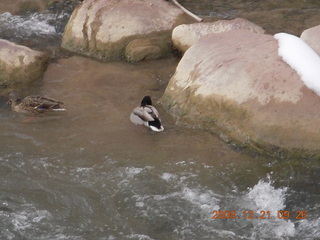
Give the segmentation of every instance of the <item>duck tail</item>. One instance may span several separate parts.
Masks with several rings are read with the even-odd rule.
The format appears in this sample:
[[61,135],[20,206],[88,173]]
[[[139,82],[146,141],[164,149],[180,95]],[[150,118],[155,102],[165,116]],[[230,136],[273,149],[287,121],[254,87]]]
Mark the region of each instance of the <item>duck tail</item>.
[[159,119],[157,118],[156,117],[153,121],[149,121],[148,123],[150,128],[154,131],[160,132],[164,130],[164,129]]

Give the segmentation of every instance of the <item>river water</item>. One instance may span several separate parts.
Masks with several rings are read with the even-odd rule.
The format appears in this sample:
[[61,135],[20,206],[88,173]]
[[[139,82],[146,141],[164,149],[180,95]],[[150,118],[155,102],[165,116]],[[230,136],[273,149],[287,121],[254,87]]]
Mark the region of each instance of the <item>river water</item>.
[[[320,165],[318,160],[302,159],[295,160],[270,158],[252,154],[225,143],[213,134],[177,126],[174,121],[157,103],[174,71],[179,59],[173,57],[166,59],[133,64],[119,62],[103,63],[79,56],[70,56],[52,61],[42,79],[26,89],[22,89],[22,94],[41,93],[63,101],[68,111],[63,114],[41,117],[31,120],[26,116],[9,111],[4,95],[0,99],[0,240],[109,240],[116,239],[151,240],[175,239],[198,240],[206,239],[221,240],[260,239],[320,239],[320,185],[319,181]],[[293,32],[299,35],[302,30],[318,24],[320,4],[316,1],[274,1],[178,1],[199,15],[220,19],[249,15],[271,33],[280,31]],[[42,48],[47,44],[49,48],[58,46],[62,35],[61,26],[69,13],[46,13],[17,16],[6,13],[0,15],[0,37]],[[129,120],[130,111],[138,105],[144,95],[151,95],[161,115],[165,129],[163,133],[153,133],[133,125]],[[263,12],[264,18],[259,17]]]

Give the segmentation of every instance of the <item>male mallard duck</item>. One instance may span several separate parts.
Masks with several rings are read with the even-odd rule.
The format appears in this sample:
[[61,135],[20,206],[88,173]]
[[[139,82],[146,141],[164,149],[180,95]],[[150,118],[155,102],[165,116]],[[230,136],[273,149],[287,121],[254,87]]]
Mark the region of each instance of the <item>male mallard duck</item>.
[[132,112],[130,116],[130,121],[137,125],[143,125],[150,128],[150,129],[154,131],[159,132],[163,131],[164,129],[159,118],[159,114],[155,107],[152,106],[152,102],[150,96],[145,96],[142,100],[140,106],[135,108]]
[[33,95],[35,96],[28,96],[23,99],[22,99],[15,93],[10,93],[8,103],[13,111],[24,113],[27,113],[35,115],[40,113],[58,111],[66,111],[66,109],[61,107],[63,103],[59,101],[49,98],[45,96]]

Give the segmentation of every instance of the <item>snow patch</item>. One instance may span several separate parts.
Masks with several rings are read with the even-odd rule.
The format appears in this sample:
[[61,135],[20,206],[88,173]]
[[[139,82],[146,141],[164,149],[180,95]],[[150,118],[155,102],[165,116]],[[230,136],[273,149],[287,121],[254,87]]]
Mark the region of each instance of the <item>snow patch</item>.
[[278,53],[289,66],[297,72],[301,79],[305,84],[309,88],[313,91],[320,96],[320,58],[318,54],[307,44],[300,38],[290,34],[282,33],[274,34],[274,38],[278,40],[279,46]]

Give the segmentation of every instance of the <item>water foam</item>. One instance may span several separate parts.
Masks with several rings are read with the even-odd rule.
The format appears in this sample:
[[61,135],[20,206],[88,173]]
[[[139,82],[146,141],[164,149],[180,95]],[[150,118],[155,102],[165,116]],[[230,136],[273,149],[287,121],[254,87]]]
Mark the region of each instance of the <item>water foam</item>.
[[24,206],[24,210],[14,212],[10,214],[11,222],[15,231],[19,232],[23,232],[28,230],[29,229],[37,228],[38,225],[45,224],[48,220],[52,219],[52,215],[49,211],[36,209],[33,205],[28,204]]
[[176,175],[169,173],[163,173],[161,177],[162,179],[168,182],[176,177],[174,176]]
[[278,211],[284,209],[285,207],[284,200],[285,202],[285,194],[287,190],[287,188],[282,188],[276,189],[272,186],[271,182],[266,182],[262,180],[260,180],[257,185],[256,185],[251,189],[249,189],[248,198],[254,203],[258,210],[259,211],[270,211],[272,215],[276,217]]
[[320,239],[320,217],[317,218],[319,219],[311,220],[306,219],[299,221],[296,231],[297,232],[298,232],[301,237],[301,239]]
[[285,203],[286,193],[288,189],[286,187],[280,188],[276,188],[272,185],[273,183],[269,178],[269,181],[260,180],[254,187],[249,189],[247,196],[251,204],[250,209],[255,212],[266,211],[270,212],[271,218],[263,220],[259,219],[256,221],[252,221],[254,226],[252,230],[251,239],[262,239],[266,238],[275,239],[281,239],[284,237],[293,237],[295,234],[295,227],[294,223],[289,220],[282,219],[278,217],[278,211],[282,210],[286,207]]
[[126,239],[137,240],[154,240],[154,239],[146,235],[142,234],[133,234],[126,236]]
[[57,34],[55,27],[48,22],[53,21],[57,21],[56,16],[52,14],[48,14],[34,13],[28,16],[13,15],[8,12],[4,12],[6,13],[0,14],[0,21],[2,29],[9,29],[12,31],[18,32],[21,35],[29,36],[36,35],[53,35]]
[[218,204],[219,200],[215,197],[216,195],[211,190],[203,191],[200,189],[192,189],[188,187],[184,186],[180,194],[181,198],[184,199],[193,205],[205,212],[210,212],[214,210],[219,210]]

